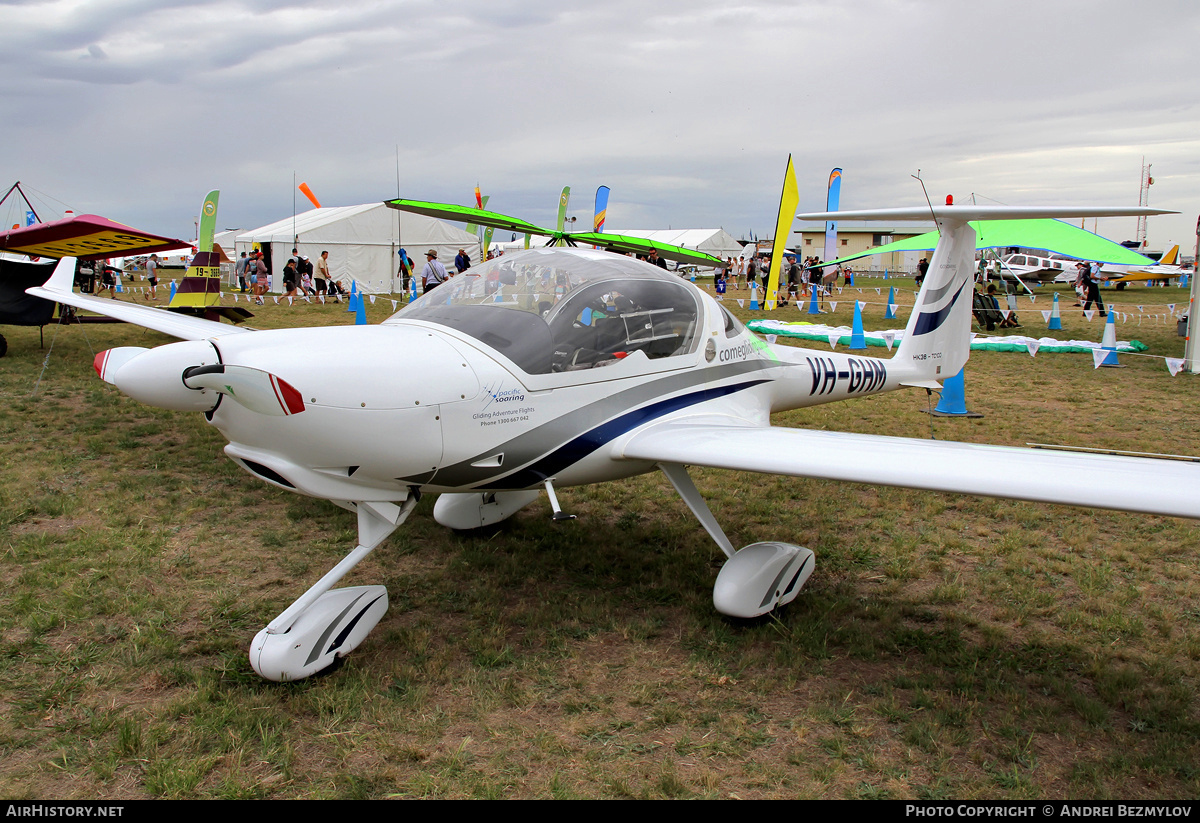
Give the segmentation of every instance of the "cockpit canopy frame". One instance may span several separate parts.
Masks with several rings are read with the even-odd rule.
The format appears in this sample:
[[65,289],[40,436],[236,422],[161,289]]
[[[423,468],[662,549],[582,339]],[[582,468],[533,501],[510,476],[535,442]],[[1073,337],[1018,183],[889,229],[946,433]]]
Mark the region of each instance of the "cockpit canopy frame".
[[384,322],[419,320],[448,327],[474,338],[501,354],[527,374],[536,375],[585,370],[614,365],[633,355],[652,361],[695,353],[698,347],[703,309],[696,292],[678,277],[636,259],[597,250],[549,246],[505,255],[475,266],[425,294]]

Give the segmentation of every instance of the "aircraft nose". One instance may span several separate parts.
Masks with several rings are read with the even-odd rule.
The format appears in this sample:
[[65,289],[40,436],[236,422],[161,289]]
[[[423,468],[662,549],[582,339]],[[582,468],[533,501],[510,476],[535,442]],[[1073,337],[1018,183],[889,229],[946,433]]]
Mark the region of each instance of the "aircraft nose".
[[[214,407],[219,398],[216,392],[208,388],[194,389],[184,384],[183,372],[191,367],[213,365],[221,362],[215,349],[208,341],[186,341],[131,353],[126,349],[114,349],[97,356],[97,369],[101,376],[131,398],[152,406],[179,411],[206,411]],[[99,361],[104,355],[108,355],[103,363]]]
[[150,350],[144,347],[117,347],[99,353],[95,356],[93,365],[99,377],[106,382],[113,383],[113,375],[124,365],[132,359]]

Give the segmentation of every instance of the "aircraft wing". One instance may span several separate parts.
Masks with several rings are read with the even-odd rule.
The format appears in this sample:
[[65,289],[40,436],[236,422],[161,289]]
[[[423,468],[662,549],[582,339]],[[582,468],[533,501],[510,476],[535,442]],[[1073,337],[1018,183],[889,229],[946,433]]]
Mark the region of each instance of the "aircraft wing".
[[1119,276],[1107,278],[1106,282],[1111,283],[1118,283],[1141,282],[1155,280],[1165,280],[1180,276],[1180,270],[1168,271],[1138,270],[1140,271],[1131,271]]
[[43,257],[60,258],[68,256],[86,259],[120,256],[190,248],[190,243],[145,233],[96,215],[86,214],[0,232],[0,250]]
[[43,286],[26,289],[27,294],[93,312],[157,331],[184,340],[203,340],[219,335],[227,335],[248,332],[253,330],[148,306],[112,299],[100,298],[76,293],[72,290],[76,260],[68,257],[60,260],[49,280]]
[[555,232],[513,217],[482,209],[451,204],[401,199],[385,201],[387,207],[444,220],[471,223],[514,232],[533,234],[541,236],[553,236]]
[[667,421],[643,428],[614,445],[614,457],[920,489],[1092,507],[1200,519],[1200,497],[1194,493],[1200,478],[1200,464],[1191,461],[1091,454],[776,427],[757,427],[736,421],[728,423]]
[[583,232],[573,234],[546,229],[516,218],[483,209],[452,204],[410,200],[397,199],[384,202],[391,208],[441,219],[475,224],[513,232],[568,239],[572,242],[600,246],[612,251],[648,254],[651,249],[656,249],[661,257],[678,262],[713,267],[723,266],[722,260],[705,253],[676,246],[638,238],[606,233]]
[[640,254],[648,254],[652,249],[657,251],[660,257],[682,263],[718,268],[725,265],[720,259],[703,252],[641,238],[608,233],[583,232],[565,235],[574,243],[582,243],[600,246],[608,250],[622,253],[629,252]]

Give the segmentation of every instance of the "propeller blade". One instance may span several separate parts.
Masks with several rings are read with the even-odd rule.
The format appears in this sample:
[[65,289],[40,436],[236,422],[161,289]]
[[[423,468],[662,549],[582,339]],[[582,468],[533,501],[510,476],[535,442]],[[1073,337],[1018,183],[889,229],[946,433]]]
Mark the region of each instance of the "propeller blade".
[[268,372],[244,366],[218,364],[214,365],[189,367],[183,371],[183,384],[192,389],[210,389],[226,396],[251,411],[269,416],[287,416],[303,412],[305,407],[300,393],[287,382]]

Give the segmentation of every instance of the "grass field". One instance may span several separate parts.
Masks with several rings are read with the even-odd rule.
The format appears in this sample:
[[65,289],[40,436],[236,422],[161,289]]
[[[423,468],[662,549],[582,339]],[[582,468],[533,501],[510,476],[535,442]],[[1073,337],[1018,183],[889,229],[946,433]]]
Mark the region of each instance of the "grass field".
[[[773,617],[742,623],[714,613],[710,589],[723,557],[661,475],[559,492],[573,522],[553,524],[544,500],[482,534],[454,534],[431,521],[432,497],[346,581],[387,584],[392,608],[366,642],[333,673],[285,686],[260,681],[245,658],[251,636],[354,545],[354,518],[331,504],[287,494],[250,477],[222,455],[223,440],[201,417],[143,407],[95,378],[93,352],[118,345],[156,345],[169,339],[128,325],[47,328],[48,358],[35,329],[4,328],[10,351],[0,363],[0,547],[0,795],[10,798],[585,797],[630,798],[1193,798],[1200,795],[1200,541],[1192,521],[699,469],[692,474],[736,546],[770,538],[809,546],[817,552],[817,569],[799,599]],[[1123,369],[1095,369],[1087,354],[976,353],[967,367],[967,404],[985,418],[933,421],[937,438],[1004,444],[1050,443],[1200,455],[1194,415],[1200,384],[1187,373],[1171,378],[1160,357],[1182,355],[1173,322],[1129,320],[1117,336],[1142,340],[1157,357],[1122,355]],[[775,424],[927,438],[931,424],[924,392],[907,391],[775,416]],[[353,322],[343,307],[267,305],[252,322],[266,328]],[[1183,290],[1137,288],[1104,296],[1151,308],[1187,300]],[[1101,320],[1085,321],[1063,291],[1064,330],[1052,336],[1099,340]],[[885,321],[874,281],[867,286],[867,328],[901,327],[913,296],[904,291],[899,321]],[[1021,300],[1025,332],[1044,336],[1045,289],[1035,306]],[[849,324],[853,296],[846,294],[833,320]],[[372,323],[391,312],[383,299],[367,309]],[[783,319],[807,319],[792,306]]]

